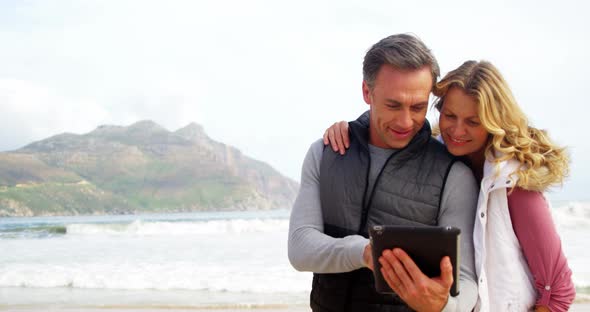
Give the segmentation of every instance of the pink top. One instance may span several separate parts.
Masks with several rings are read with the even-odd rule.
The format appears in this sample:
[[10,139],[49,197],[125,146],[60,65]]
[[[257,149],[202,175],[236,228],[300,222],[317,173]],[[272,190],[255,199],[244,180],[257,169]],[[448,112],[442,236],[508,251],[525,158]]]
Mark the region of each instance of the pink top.
[[508,205],[514,231],[519,241],[530,270],[534,279],[535,287],[539,295],[536,304],[547,307],[552,311],[567,311],[574,300],[575,290],[571,277],[572,273],[568,265],[561,247],[561,242],[552,219],[548,204],[542,193],[538,192],[527,191],[520,188],[515,188],[512,193],[508,195]]

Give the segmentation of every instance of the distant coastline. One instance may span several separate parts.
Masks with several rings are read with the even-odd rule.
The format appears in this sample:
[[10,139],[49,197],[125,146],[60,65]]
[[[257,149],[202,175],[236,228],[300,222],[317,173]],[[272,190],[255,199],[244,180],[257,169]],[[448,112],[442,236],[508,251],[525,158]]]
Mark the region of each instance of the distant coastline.
[[266,163],[248,157],[235,148],[210,139],[200,125],[193,123],[172,132],[151,121],[141,121],[128,126],[101,125],[93,131],[82,135],[64,133],[35,142],[15,151],[0,153],[0,217],[56,216],[71,215],[118,215],[125,214],[244,210],[266,210],[290,207],[298,191],[298,184],[280,173]]

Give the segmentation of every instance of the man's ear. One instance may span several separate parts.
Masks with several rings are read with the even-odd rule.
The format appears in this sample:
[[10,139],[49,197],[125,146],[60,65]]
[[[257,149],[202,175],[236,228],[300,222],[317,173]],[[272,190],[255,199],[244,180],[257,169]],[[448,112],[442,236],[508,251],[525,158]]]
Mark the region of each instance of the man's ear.
[[362,88],[363,96],[365,102],[370,105],[372,104],[371,93],[371,91],[369,87],[365,81],[363,80],[362,84]]

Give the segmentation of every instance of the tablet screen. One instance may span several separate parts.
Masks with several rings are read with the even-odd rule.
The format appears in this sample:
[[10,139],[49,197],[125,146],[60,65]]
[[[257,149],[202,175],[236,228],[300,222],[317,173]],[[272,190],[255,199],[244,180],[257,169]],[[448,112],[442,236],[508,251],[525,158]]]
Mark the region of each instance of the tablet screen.
[[430,277],[435,277],[440,276],[440,261],[445,256],[449,256],[453,267],[453,273],[454,281],[450,292],[452,296],[458,295],[459,271],[459,251],[460,229],[453,227],[421,226],[391,226],[377,225],[370,228],[369,231],[372,247],[374,266],[375,286],[377,291],[383,293],[393,293],[393,291],[386,282],[380,272],[381,266],[378,260],[384,250],[396,248],[400,248],[408,254],[424,274]]

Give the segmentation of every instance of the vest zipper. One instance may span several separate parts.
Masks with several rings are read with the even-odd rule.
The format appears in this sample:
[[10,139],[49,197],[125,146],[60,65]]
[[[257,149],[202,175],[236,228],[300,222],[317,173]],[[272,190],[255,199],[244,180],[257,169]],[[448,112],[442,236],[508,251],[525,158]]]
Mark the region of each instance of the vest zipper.
[[372,189],[367,204],[365,205],[365,202],[367,194],[369,182],[369,177],[371,166],[371,162],[370,151],[369,154],[369,165],[367,170],[366,181],[365,189],[363,197],[363,204],[364,206],[362,210],[361,221],[358,229],[357,234],[361,235],[366,225],[369,211],[376,189],[384,169],[385,169],[392,158],[407,148],[410,144],[403,148],[395,152],[391,155],[389,157],[384,164],[380,170]]

